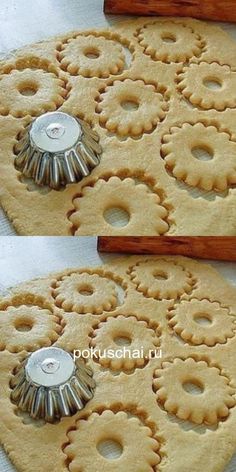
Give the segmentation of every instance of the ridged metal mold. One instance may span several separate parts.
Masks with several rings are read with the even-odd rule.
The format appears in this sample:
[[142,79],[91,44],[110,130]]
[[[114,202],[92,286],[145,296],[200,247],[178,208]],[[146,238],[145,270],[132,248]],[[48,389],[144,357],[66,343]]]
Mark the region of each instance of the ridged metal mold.
[[28,413],[34,419],[43,419],[47,422],[52,423],[59,420],[63,417],[72,416],[78,411],[84,408],[85,404],[94,396],[95,384],[92,369],[86,365],[82,359],[74,360],[71,354],[60,348],[51,347],[39,349],[26,358],[12,379],[11,384],[11,399],[13,403],[17,404],[20,409]]
[[60,112],[50,112],[42,115],[35,119],[25,130],[15,147],[16,156],[14,162],[15,168],[28,178],[32,178],[39,186],[48,186],[56,190],[68,184],[75,183],[79,181],[90,174],[94,167],[99,164],[102,151],[98,135],[86,122],[66,113]]

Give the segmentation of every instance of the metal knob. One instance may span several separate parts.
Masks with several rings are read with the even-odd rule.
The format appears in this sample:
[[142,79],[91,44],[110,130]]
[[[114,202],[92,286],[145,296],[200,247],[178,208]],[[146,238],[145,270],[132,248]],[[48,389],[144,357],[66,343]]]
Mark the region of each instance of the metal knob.
[[11,396],[11,400],[22,410],[28,412],[31,417],[35,419],[43,419],[48,422],[54,422],[66,416],[71,416],[79,410],[83,409],[85,405],[94,395],[95,383],[93,377],[93,373],[90,367],[86,366],[82,359],[78,359],[74,362],[72,355],[60,348],[52,347],[47,348],[43,348],[31,354],[23,363],[11,382],[12,391]]
[[99,164],[102,151],[99,141],[99,136],[88,124],[81,120],[68,114],[61,112],[51,112],[42,115],[35,119],[25,130],[15,147],[16,156],[14,162],[16,169],[20,171],[27,177],[31,178],[39,185],[46,185],[52,188],[57,189],[68,184],[77,182],[91,173],[92,169]]

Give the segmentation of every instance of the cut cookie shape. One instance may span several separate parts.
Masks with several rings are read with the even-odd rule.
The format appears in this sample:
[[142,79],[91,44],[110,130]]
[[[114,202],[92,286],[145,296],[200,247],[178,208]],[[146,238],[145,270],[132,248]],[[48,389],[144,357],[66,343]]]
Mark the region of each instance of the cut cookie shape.
[[147,24],[141,29],[138,35],[138,39],[146,54],[150,56],[154,59],[169,63],[172,62],[186,62],[193,56],[198,56],[201,54],[202,46],[202,42],[198,35],[194,33],[190,27],[184,24],[167,21],[160,21]]
[[[67,94],[65,83],[56,74],[40,69],[31,69],[27,69],[19,70],[13,69],[10,73],[6,74],[0,75],[0,114],[3,115],[11,114],[15,117],[20,118],[29,115],[34,117],[46,112],[53,111],[59,108],[63,103]],[[10,91],[10,93],[6,93],[6,89]]]
[[187,67],[183,67],[183,72],[178,77],[178,89],[182,92],[183,96],[193,104],[205,110],[214,109],[221,111],[227,108],[234,108],[236,105],[236,72],[231,71],[230,67],[226,65],[222,66],[216,63],[208,63],[202,62],[199,64],[191,64]]
[[[142,208],[142,234],[164,234],[168,229],[168,225],[165,220],[167,216],[167,211],[160,203],[160,199],[158,195],[150,192],[147,186],[143,184],[136,184],[132,178],[127,178],[123,180],[115,176],[106,181],[101,179],[97,181],[93,187],[84,187],[82,197],[75,198],[73,202],[75,210],[69,218],[73,224],[75,231],[75,235],[98,235],[128,235],[140,235],[140,208]],[[124,210],[128,215],[128,223],[123,227],[114,226],[106,221],[106,212],[112,208]]]
[[122,46],[119,42],[102,36],[89,34],[90,35],[80,35],[75,38],[69,39],[67,43],[62,45],[62,50],[59,56],[62,68],[73,75],[79,74],[85,77],[98,77],[105,78],[112,74],[117,74],[121,72],[125,65],[125,58]]
[[113,281],[107,279],[96,274],[91,274],[85,272],[81,273],[73,273],[70,275],[63,277],[61,281],[57,282],[57,285],[53,292],[55,299],[56,306],[62,307],[66,311],[73,311],[79,313],[87,313],[100,314],[104,311],[109,311],[115,308],[117,301],[116,287]]
[[[106,321],[100,323],[94,331],[91,341],[91,345],[97,349],[99,353],[106,353],[110,348],[114,353],[123,350],[124,353],[122,357],[118,356],[112,358],[105,355],[99,358],[99,363],[104,367],[108,367],[114,370],[130,371],[136,367],[143,367],[151,357],[159,344],[158,334],[157,330],[149,328],[147,322],[143,321],[139,321],[133,316],[126,317],[121,315],[114,318],[109,317]],[[137,356],[139,350],[141,356]]]
[[[172,362],[163,362],[163,368],[155,370],[155,377],[153,383],[153,387],[156,394],[157,401],[162,405],[167,412],[175,414],[179,418],[185,420],[189,420],[196,424],[200,424],[204,423],[210,425],[215,424],[228,417],[230,408],[235,407],[235,400],[232,396],[236,393],[229,384],[229,379],[221,373],[219,368],[213,367],[209,367],[205,361],[195,361],[192,357],[185,360],[177,358]],[[188,388],[192,385],[198,388],[198,394],[193,394],[195,393]]]
[[100,100],[97,106],[96,110],[99,114],[99,118],[100,124],[106,128],[109,132],[113,132],[120,136],[139,136],[146,132],[151,132],[156,126],[165,116],[165,112],[167,105],[162,94],[155,89],[154,85],[146,84],[141,80],[134,81],[129,79],[122,81],[115,81],[112,85],[108,86],[100,96]]
[[169,317],[170,317],[169,325],[174,331],[178,335],[185,341],[197,345],[204,344],[208,346],[214,346],[218,343],[222,344],[234,336],[236,327],[233,317],[229,315],[229,310],[221,307],[217,302],[213,303],[206,300],[197,300],[193,299],[189,301],[183,301],[170,311]]
[[36,306],[27,306],[23,305],[18,307],[10,306],[5,310],[0,311],[0,350],[7,350],[14,353],[19,352],[24,350],[29,352],[34,351],[40,348],[49,346],[58,339],[61,329],[58,318],[51,313],[48,309],[43,309]]
[[[180,127],[172,127],[169,134],[164,136],[161,150],[165,163],[167,169],[179,180],[181,180],[191,186],[206,190],[224,191],[232,184],[236,184],[236,143],[231,140],[228,133],[218,131],[215,126],[206,126],[201,123],[191,124],[185,123]],[[205,156],[203,161],[201,158],[201,153]]]
[[[158,453],[159,444],[156,438],[154,438],[150,428],[144,425],[136,418],[129,418],[127,414],[122,411],[115,413],[109,410],[105,410],[100,416],[98,413],[92,413],[86,421],[82,419],[77,421],[75,430],[67,432],[69,443],[64,449],[69,465],[68,470],[72,472],[94,472],[94,466],[96,463],[96,470],[106,472],[118,472],[123,471],[136,472],[153,471],[155,466],[160,463],[160,457]],[[103,444],[114,442],[117,446],[118,452],[115,457],[109,457],[103,449]]]
[[137,263],[131,270],[130,275],[132,280],[136,286],[138,291],[143,293],[147,297],[151,297],[157,299],[176,299],[185,292],[188,293],[192,291],[192,283],[190,274],[181,266],[172,262],[163,260],[153,261],[148,260]]

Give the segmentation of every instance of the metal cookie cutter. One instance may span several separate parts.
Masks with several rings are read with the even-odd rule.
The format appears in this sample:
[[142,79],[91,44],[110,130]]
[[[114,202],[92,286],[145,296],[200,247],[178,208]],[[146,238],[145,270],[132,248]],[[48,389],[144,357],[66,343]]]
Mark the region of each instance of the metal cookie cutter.
[[78,359],[74,362],[72,355],[60,348],[52,347],[40,349],[31,354],[23,363],[19,370],[12,380],[11,385],[13,389],[11,395],[11,399],[22,410],[28,412],[31,417],[35,419],[43,419],[48,422],[52,423],[66,416],[71,416],[79,410],[83,409],[85,405],[94,395],[95,383],[92,370],[86,365],[82,359]]
[[62,186],[79,181],[90,174],[93,168],[99,164],[102,151],[99,141],[99,136],[87,123],[71,115],[61,112],[51,112],[42,115],[35,119],[26,129],[23,135],[15,147],[17,154],[14,161],[15,168],[20,171],[27,177],[31,178],[39,185],[46,185],[54,189],[58,189]]

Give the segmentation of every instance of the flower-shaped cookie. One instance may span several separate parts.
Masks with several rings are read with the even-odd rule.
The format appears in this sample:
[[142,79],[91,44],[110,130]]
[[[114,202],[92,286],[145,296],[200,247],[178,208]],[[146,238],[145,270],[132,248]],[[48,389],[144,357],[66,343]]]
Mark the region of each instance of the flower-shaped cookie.
[[[236,143],[230,140],[230,136],[227,133],[218,131],[215,126],[206,126],[201,123],[193,124],[185,123],[180,127],[171,127],[170,134],[163,136],[162,154],[166,166],[178,180],[181,180],[191,186],[199,187],[201,189],[208,190],[223,191],[227,189],[229,185],[236,183]],[[202,161],[201,154],[207,156]]]
[[37,116],[45,112],[53,111],[60,107],[63,103],[67,94],[65,83],[53,73],[45,71],[41,69],[31,69],[17,70],[13,69],[10,73],[6,74],[0,75],[0,114],[5,115],[10,114],[18,118],[26,116],[26,115]]
[[81,273],[72,273],[71,275],[65,276],[58,282],[56,287],[53,291],[56,305],[63,308],[66,311],[73,311],[79,313],[87,313],[100,314],[104,311],[109,311],[115,308],[117,301],[117,295],[115,283],[97,274],[91,274],[85,272]]
[[193,104],[205,110],[214,109],[221,111],[226,109],[228,107],[233,109],[236,105],[236,72],[231,71],[230,67],[226,65],[222,66],[216,63],[208,63],[202,62],[199,64],[191,64],[187,67],[183,67],[183,71],[178,78],[179,81],[178,85],[178,89],[182,92],[183,96],[189,100]]
[[[167,210],[161,205],[159,195],[150,192],[147,186],[143,184],[136,184],[134,179],[128,178],[122,180],[115,176],[106,181],[100,178],[92,187],[85,187],[82,192],[82,196],[74,199],[75,210],[69,218],[75,229],[75,234],[82,235],[139,235],[140,233],[149,235],[153,234],[157,235],[165,233],[168,229],[168,225],[165,220],[167,216]],[[106,212],[112,209],[121,209],[127,214],[129,221],[123,226],[118,226],[110,224],[106,219]],[[140,225],[140,216],[142,219],[142,228]],[[140,214],[140,208],[142,208],[142,217]]]
[[[97,349],[99,353],[105,354],[103,355],[99,359],[100,364],[105,367],[109,367],[113,370],[120,370],[129,371],[136,367],[143,367],[152,356],[159,343],[157,330],[150,329],[145,321],[139,321],[133,316],[126,317],[121,315],[115,318],[110,316],[106,321],[100,323],[94,331],[93,337],[91,340],[91,345]],[[110,349],[115,353],[120,352],[114,358],[106,355]]]
[[208,346],[213,346],[219,343],[225,343],[228,338],[232,338],[235,333],[236,325],[232,316],[230,316],[228,309],[222,307],[216,302],[212,303],[207,300],[200,300],[193,299],[189,301],[183,301],[170,311],[169,317],[170,319],[169,324],[173,329],[175,333],[179,335],[182,339],[195,345],[205,344]]
[[152,260],[148,260],[137,263],[132,269],[130,275],[132,280],[136,286],[138,291],[142,292],[147,297],[151,297],[157,299],[176,299],[185,292],[188,293],[192,290],[191,277],[188,271],[187,271],[181,266],[170,261],[160,260],[150,261]]
[[58,339],[61,328],[57,317],[52,314],[48,309],[43,309],[37,306],[28,306],[22,305],[17,307],[10,306],[5,310],[0,312],[0,349],[1,351],[6,349],[11,352],[19,352],[25,350],[31,352],[43,347],[49,346]]
[[125,64],[125,58],[122,46],[120,43],[112,39],[107,38],[103,36],[97,36],[90,34],[88,35],[80,35],[75,38],[69,39],[67,43],[62,46],[62,50],[59,56],[63,69],[74,75],[80,74],[86,77],[98,77],[105,78],[112,74],[120,73],[123,69]]
[[[215,424],[224,419],[229,415],[229,409],[235,406],[235,400],[233,396],[235,392],[229,384],[229,379],[220,372],[219,368],[213,367],[209,367],[205,361],[195,361],[192,357],[185,360],[177,358],[172,362],[163,362],[163,368],[155,370],[155,377],[153,383],[153,387],[156,394],[157,401],[162,404],[166,411],[174,414],[179,418],[185,420],[189,420],[197,424]],[[191,385],[199,388],[198,394],[194,394],[191,390]]]
[[138,39],[146,54],[150,56],[154,59],[169,63],[172,62],[185,62],[193,56],[199,56],[202,48],[202,42],[197,34],[195,34],[189,26],[179,23],[168,21],[161,21],[147,24],[143,27],[138,35]]
[[[68,432],[69,443],[64,449],[71,472],[95,472],[93,470],[107,472],[119,472],[123,471],[132,472],[146,472],[154,470],[154,468],[160,461],[160,457],[158,453],[159,447],[158,441],[153,437],[151,429],[140,422],[138,418],[129,418],[127,414],[122,411],[115,413],[109,410],[105,410],[100,416],[98,413],[92,413],[87,420],[80,419],[76,424],[76,429]],[[109,457],[103,450],[102,446],[113,441],[118,447],[119,453],[114,457]]]
[[100,100],[97,106],[96,110],[99,114],[99,120],[101,125],[105,126],[108,131],[115,133],[120,136],[139,136],[145,132],[151,132],[156,126],[165,116],[167,105],[162,94],[156,91],[154,85],[146,84],[141,80],[134,81],[126,78],[123,82],[116,80],[112,85],[108,86],[100,96]]

